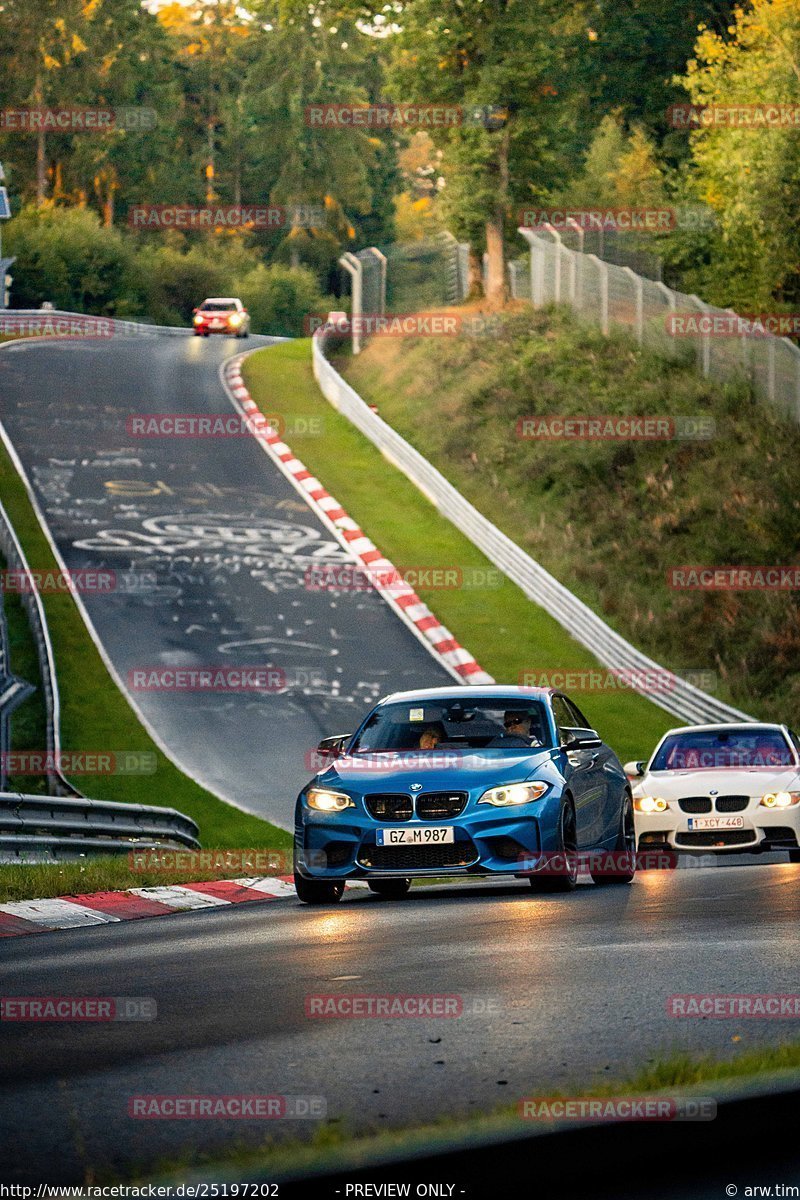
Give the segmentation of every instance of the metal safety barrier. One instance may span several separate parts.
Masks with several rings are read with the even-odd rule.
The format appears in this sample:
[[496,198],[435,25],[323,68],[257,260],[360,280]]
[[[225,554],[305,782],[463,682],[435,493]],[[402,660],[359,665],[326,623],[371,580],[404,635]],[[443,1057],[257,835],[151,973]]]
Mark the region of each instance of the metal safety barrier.
[[[52,309],[2,309],[0,313],[0,334],[17,332],[14,325],[25,322],[34,323],[46,329],[48,321],[62,321],[67,319],[72,323],[85,322],[85,330],[79,334],[57,333],[21,333],[20,340],[28,336],[73,336],[92,337],[172,335],[177,336],[194,336],[194,328],[179,326],[159,326],[142,320],[134,321],[90,314],[82,314]],[[81,329],[76,323],[75,328]]]
[[[53,650],[40,595],[23,550],[6,510],[0,502],[0,548],[9,570],[24,576],[28,583],[19,589],[19,597],[26,614],[36,650],[39,667],[39,674],[44,698],[46,718],[46,739],[48,755],[57,761],[61,751],[60,730],[60,702]],[[49,792],[58,795],[82,796],[57,768],[50,768],[47,774]]]
[[[375,413],[331,365],[325,355],[325,345],[333,333],[324,327],[312,339],[313,372],[324,396],[430,499],[437,509],[474,543],[528,598],[538,604],[608,669],[630,678],[632,687],[661,708],[692,724],[755,719],[710,695],[661,666],[634,647],[477,510],[429,461]],[[669,677],[669,686],[650,690],[636,686],[636,680],[654,676]]]
[[159,848],[199,848],[198,825],[175,809],[71,797],[56,797],[3,793],[0,797],[0,861],[6,862],[28,858],[32,855],[59,858],[71,855],[124,853],[132,849]]

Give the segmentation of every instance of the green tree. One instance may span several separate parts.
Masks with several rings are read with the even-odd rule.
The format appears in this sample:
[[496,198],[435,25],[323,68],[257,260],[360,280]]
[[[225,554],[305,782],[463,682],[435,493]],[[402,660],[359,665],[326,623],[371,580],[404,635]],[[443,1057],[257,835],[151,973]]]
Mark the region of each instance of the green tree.
[[[703,200],[715,210],[720,224],[715,267],[706,274],[715,302],[725,305],[759,306],[775,300],[796,304],[800,296],[800,232],[796,212],[800,183],[800,149],[796,128],[749,128],[717,125],[690,134],[696,185]],[[708,29],[702,30],[682,81],[695,105],[734,105],[771,104],[798,105],[800,101],[800,6],[788,0],[753,0],[752,7],[737,10],[729,35],[724,37]]]
[[[511,0],[408,0],[398,19],[402,28],[397,38],[390,76],[393,94],[398,101],[425,102],[462,106],[468,116],[464,124],[432,131],[433,140],[444,149],[443,170],[447,185],[443,197],[453,231],[486,248],[488,259],[487,295],[491,303],[501,304],[505,294],[504,229],[516,206],[530,199],[532,179],[539,194],[554,184],[572,145],[567,58],[578,10],[565,10],[553,0],[536,0],[522,5]],[[490,111],[503,113],[505,119],[484,123],[469,116]]]

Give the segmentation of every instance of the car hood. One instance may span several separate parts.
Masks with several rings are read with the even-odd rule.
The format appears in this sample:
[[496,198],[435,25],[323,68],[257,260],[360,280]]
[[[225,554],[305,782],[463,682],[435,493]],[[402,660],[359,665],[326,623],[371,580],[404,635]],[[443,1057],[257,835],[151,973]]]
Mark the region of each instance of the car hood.
[[662,771],[648,772],[634,789],[634,796],[656,795],[668,800],[691,796],[707,796],[713,790],[722,795],[738,795],[759,796],[768,791],[800,789],[800,777],[796,767],[782,767],[773,769],[761,768],[740,768]]
[[469,752],[451,751],[420,753],[418,762],[412,754],[347,756],[336,760],[317,776],[317,784],[368,794],[378,792],[409,791],[412,784],[422,784],[422,791],[445,789],[470,790],[526,780],[538,774],[544,766],[551,762],[553,751],[545,749],[522,749],[516,750],[482,749]]

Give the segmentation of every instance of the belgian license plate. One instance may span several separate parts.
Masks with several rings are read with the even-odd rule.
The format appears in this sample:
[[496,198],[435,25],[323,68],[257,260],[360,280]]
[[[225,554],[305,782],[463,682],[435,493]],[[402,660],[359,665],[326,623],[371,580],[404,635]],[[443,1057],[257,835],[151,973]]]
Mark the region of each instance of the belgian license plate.
[[421,845],[454,843],[454,827],[427,827],[381,829],[377,831],[377,845],[381,846],[398,845]]
[[744,827],[744,818],[741,816],[720,816],[716,817],[705,817],[689,818],[688,823],[689,830],[739,829]]

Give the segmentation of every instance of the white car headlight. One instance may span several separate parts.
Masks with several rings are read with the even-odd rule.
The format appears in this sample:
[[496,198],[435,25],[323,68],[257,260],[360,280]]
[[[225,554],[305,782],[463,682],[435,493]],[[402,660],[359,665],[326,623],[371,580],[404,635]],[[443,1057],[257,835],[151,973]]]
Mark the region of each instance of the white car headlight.
[[541,798],[549,788],[548,784],[541,782],[519,783],[488,789],[480,798],[479,803],[487,803],[499,807],[513,806],[532,802]]
[[661,797],[645,796],[634,798],[634,808],[638,811],[644,813],[655,813],[667,811],[668,805],[667,800]]
[[323,812],[339,812],[351,807],[355,807],[354,801],[346,794],[326,789],[312,788],[306,794],[306,802],[310,807]]
[[194,324],[201,324],[203,320],[203,316],[199,313],[196,313],[193,319]]
[[782,809],[794,806],[800,803],[800,793],[796,792],[777,791],[767,793],[763,795],[760,801],[760,805],[769,808],[775,808]]
[[242,322],[244,318],[242,314],[238,312],[234,312],[228,319],[229,324],[235,327],[239,326]]

